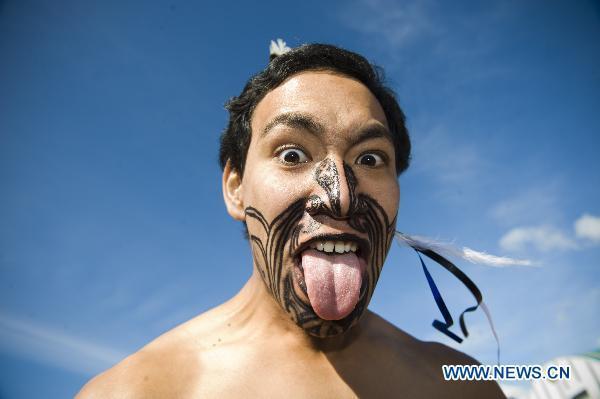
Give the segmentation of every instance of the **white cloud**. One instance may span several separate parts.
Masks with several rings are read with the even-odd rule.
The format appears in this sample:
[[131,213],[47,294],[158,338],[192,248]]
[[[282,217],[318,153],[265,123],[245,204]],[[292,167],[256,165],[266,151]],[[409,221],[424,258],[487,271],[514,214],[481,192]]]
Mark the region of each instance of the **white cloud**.
[[556,250],[563,250],[576,249],[578,244],[561,231],[551,226],[535,226],[533,227],[521,227],[513,228],[500,239],[500,245],[504,250],[513,251],[521,251],[529,246],[533,246],[540,251],[545,252]]
[[19,356],[25,356],[30,359],[55,366],[76,373],[87,376],[95,374],[115,364],[127,355],[123,352],[71,335],[52,327],[31,321],[17,318],[0,313],[0,347],[2,351],[14,353]]
[[600,243],[600,217],[596,217],[588,214],[585,214],[575,221],[574,226],[576,236],[581,239],[584,239],[599,243]]
[[524,226],[513,228],[501,237],[499,244],[504,250],[513,251],[522,251],[531,246],[542,252],[546,252],[556,250],[573,250],[584,249],[588,243],[596,244],[600,243],[600,218],[586,213],[584,214],[574,222],[574,233],[567,234],[553,226],[549,225],[533,226]]

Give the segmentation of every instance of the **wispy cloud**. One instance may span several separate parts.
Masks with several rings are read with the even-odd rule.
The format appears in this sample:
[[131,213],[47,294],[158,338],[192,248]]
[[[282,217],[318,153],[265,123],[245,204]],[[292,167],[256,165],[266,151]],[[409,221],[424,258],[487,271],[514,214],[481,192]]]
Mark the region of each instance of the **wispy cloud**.
[[457,134],[453,134],[445,128],[439,126],[426,133],[421,133],[414,141],[415,148],[413,158],[416,171],[422,173],[430,175],[442,183],[448,184],[467,183],[475,178],[481,170],[484,162],[475,146],[465,143],[461,143],[456,140]]
[[[414,71],[436,65],[439,72],[452,70],[453,81],[473,80],[478,78],[507,73],[496,63],[486,63],[485,68],[474,68],[474,64],[480,62],[483,55],[490,54],[502,37],[488,28],[511,15],[511,9],[500,4],[483,7],[472,7],[469,13],[461,12],[453,6],[447,6],[437,1],[428,0],[412,1],[380,0],[356,0],[345,4],[340,10],[340,18],[342,23],[365,36],[370,43],[370,47],[378,49],[400,68],[407,67]],[[430,58],[435,61],[427,67]],[[441,62],[444,67],[440,69]],[[405,61],[410,57],[410,62]]]
[[[590,309],[592,314],[595,312],[591,309],[597,309],[600,304],[600,287],[596,287],[579,293],[575,296],[568,296],[557,301],[553,306],[553,310],[554,320],[556,324],[562,324],[568,327],[573,323],[579,324],[580,322],[579,318],[584,319],[588,314]],[[595,317],[591,317],[592,321]]]
[[95,374],[115,364],[127,355],[123,352],[107,347],[83,338],[68,334],[56,328],[32,321],[18,318],[0,312],[0,347],[3,351],[26,357],[32,360],[48,364],[79,374],[87,376]]
[[483,176],[488,172],[489,164],[482,156],[480,151],[475,143],[460,141],[458,132],[453,132],[439,125],[417,135],[413,138],[413,152],[410,173],[415,173],[424,178],[432,180],[440,196],[446,200],[462,202],[470,196],[466,193],[479,190]]
[[531,246],[535,247],[538,251],[546,252],[554,250],[565,250],[577,248],[577,244],[561,231],[551,226],[536,226],[532,227],[521,227],[513,228],[500,239],[500,245],[504,250],[511,251],[522,251]]
[[576,220],[574,225],[575,231],[576,236],[581,239],[588,240],[598,243],[600,242],[600,217],[596,217],[588,214],[583,214],[580,218]]
[[430,1],[404,2],[400,4],[387,0],[361,0],[343,8],[341,17],[344,22],[362,33],[376,35],[382,38],[382,45],[397,49],[413,43],[425,36],[436,34],[437,28],[428,10],[430,6]]
[[559,180],[552,180],[539,184],[533,184],[522,191],[517,193],[494,204],[491,208],[489,213],[491,217],[501,225],[506,226],[511,226],[527,224],[533,224],[543,220],[547,222],[558,222],[562,216],[559,200],[561,197],[561,184]]
[[582,249],[591,244],[600,244],[600,218],[589,214],[584,214],[573,223],[574,228],[572,233],[567,233],[551,225],[527,226],[516,227],[510,230],[500,238],[499,244],[502,248],[509,251],[523,251],[529,247],[533,247],[542,252],[572,250]]

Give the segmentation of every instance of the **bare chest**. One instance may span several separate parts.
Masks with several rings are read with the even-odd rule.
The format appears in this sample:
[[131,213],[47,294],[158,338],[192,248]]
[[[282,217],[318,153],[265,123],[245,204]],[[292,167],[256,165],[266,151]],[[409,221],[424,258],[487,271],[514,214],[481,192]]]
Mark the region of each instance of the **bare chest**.
[[203,355],[202,370],[198,374],[196,389],[191,397],[214,398],[284,398],[288,399],[305,398],[408,398],[431,397],[446,391],[434,378],[424,378],[424,373],[408,367],[404,367],[392,358],[383,359],[383,357],[365,354],[341,361],[334,357],[301,358],[289,352],[263,354],[243,348],[232,350],[216,351]]
[[210,398],[279,398],[283,397],[287,399],[302,398],[353,398],[357,397],[348,383],[336,373],[334,368],[324,359],[309,359],[297,356],[293,353],[263,354],[258,354],[253,351],[239,349],[232,351],[216,351],[203,356],[203,368],[196,391],[197,397]]

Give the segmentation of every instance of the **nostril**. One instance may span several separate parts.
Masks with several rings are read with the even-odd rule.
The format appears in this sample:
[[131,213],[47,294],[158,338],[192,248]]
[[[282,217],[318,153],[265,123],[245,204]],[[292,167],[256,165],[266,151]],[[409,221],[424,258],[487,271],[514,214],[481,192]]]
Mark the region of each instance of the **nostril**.
[[306,205],[306,211],[309,215],[313,216],[322,212],[326,207],[323,201],[319,196],[315,195],[312,195],[308,197]]

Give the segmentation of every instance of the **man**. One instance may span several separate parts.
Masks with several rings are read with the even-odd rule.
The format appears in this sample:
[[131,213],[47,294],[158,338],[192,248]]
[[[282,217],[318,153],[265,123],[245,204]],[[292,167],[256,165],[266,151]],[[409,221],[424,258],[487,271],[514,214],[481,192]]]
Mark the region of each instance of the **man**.
[[242,398],[467,397],[504,397],[494,382],[446,382],[442,376],[442,364],[475,364],[474,359],[441,344],[420,342],[367,309],[394,235],[399,203],[398,175],[408,167],[410,143],[401,110],[391,92],[382,83],[376,70],[361,56],[332,46],[315,44],[302,46],[272,59],[266,69],[248,81],[241,95],[229,102],[230,122],[222,137],[220,158],[223,169],[223,195],[229,215],[246,224],[253,260],[253,274],[238,294],[227,302],[171,330],[86,385],[77,397],[83,398]]

